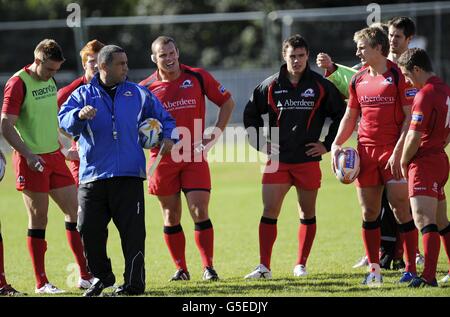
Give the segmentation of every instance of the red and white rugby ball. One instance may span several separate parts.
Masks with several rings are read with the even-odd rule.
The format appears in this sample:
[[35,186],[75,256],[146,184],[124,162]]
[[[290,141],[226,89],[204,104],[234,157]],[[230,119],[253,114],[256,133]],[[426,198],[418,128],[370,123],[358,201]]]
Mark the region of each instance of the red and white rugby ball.
[[335,173],[336,177],[341,183],[345,184],[349,184],[353,182],[358,176],[360,169],[360,160],[358,152],[354,149],[350,147],[343,147],[337,155],[335,159],[336,165]]

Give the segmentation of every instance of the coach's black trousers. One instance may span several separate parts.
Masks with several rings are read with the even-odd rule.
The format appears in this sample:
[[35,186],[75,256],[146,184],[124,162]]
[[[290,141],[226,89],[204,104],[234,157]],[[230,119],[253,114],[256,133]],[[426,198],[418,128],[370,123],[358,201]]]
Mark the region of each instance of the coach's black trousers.
[[137,292],[143,292],[145,288],[144,250],[145,246],[145,224],[143,180],[135,177],[114,177],[108,179],[96,181],[80,185],[78,195],[79,206],[78,217],[78,225],[85,251],[88,267],[92,274],[108,285],[113,277],[111,262],[107,255],[107,225],[112,219],[120,234],[122,249],[125,260],[124,280],[126,285]]
[[383,251],[388,254],[392,257],[394,257],[395,248],[398,232],[398,225],[393,212],[389,204],[387,197],[386,188],[383,192],[382,201],[382,210],[380,214],[381,236],[381,247]]

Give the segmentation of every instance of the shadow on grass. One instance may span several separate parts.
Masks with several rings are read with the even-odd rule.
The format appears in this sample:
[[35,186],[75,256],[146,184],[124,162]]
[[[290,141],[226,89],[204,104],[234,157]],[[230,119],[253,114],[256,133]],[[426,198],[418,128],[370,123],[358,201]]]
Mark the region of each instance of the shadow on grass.
[[[401,272],[391,271],[383,271],[384,283],[380,288],[369,288],[361,283],[366,273],[362,271],[351,273],[312,273],[306,277],[300,278],[285,276],[268,280],[246,280],[236,277],[223,279],[217,282],[195,281],[190,281],[168,282],[163,285],[159,284],[159,286],[147,285],[147,290],[143,296],[148,297],[208,297],[212,296],[217,297],[262,297],[276,297],[285,296],[289,297],[334,296],[344,296],[355,297],[366,296],[370,297],[377,296],[399,296],[399,291],[404,296],[417,296],[413,292],[417,290],[408,290],[407,285],[400,285],[396,282],[400,277]],[[70,291],[60,295],[64,297],[82,297],[83,291],[79,291]],[[111,288],[104,291],[103,297],[109,297],[113,296]],[[439,289],[450,289],[450,284],[441,284]],[[43,295],[28,294],[41,297]],[[52,297],[53,295],[43,296],[46,297]],[[433,292],[435,289],[427,289]]]
[[369,296],[375,291],[390,291],[398,288],[399,286],[393,283],[386,283],[380,288],[370,288],[360,284],[366,273],[341,274],[335,273],[322,273],[320,274],[312,274],[308,277],[302,278],[287,277],[283,278],[276,278],[269,280],[244,280],[240,278],[234,278],[226,279],[216,282],[202,282],[192,281],[177,283],[169,283],[162,288],[151,289],[145,294],[148,296],[211,296],[212,293],[215,296],[254,296],[263,293],[267,296],[301,296],[303,293],[331,295],[338,293],[345,293],[349,295],[365,293]]

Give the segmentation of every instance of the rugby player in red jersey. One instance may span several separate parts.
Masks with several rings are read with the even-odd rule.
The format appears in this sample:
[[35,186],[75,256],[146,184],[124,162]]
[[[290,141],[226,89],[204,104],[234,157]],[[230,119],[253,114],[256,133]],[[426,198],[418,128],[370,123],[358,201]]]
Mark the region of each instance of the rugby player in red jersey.
[[[294,276],[299,277],[307,275],[306,265],[316,233],[316,200],[321,181],[320,159],[330,149],[345,110],[345,104],[336,87],[317,73],[311,70],[308,63],[309,51],[307,41],[298,34],[287,38],[282,45],[282,55],[285,62],[281,67],[279,72],[269,77],[256,87],[244,111],[244,124],[250,136],[249,141],[255,148],[262,151],[265,142],[259,140],[263,137],[258,133],[264,126],[263,115],[268,114],[270,130],[278,130],[279,140],[271,133],[267,142],[280,143],[270,149],[279,148],[279,156],[272,151],[262,179],[263,212],[259,226],[260,263],[253,272],[245,276],[246,279],[265,279],[273,277],[270,264],[272,251],[277,235],[277,222],[285,196],[293,185],[297,190],[300,223],[298,229],[298,248],[297,259],[293,272]],[[323,141],[319,140],[326,117],[331,119],[327,134]],[[252,135],[256,135],[258,140],[252,140]],[[250,130],[256,130],[255,134]]]
[[[190,67],[179,62],[179,51],[173,38],[166,36],[161,36],[154,40],[151,46],[152,61],[157,65],[157,70],[140,84],[147,87],[162,103],[167,111],[175,118],[178,131],[180,132],[180,142],[175,145],[171,155],[164,156],[153,174],[149,179],[149,194],[157,195],[160,203],[164,220],[164,237],[170,253],[177,269],[171,280],[186,280],[190,279],[185,257],[185,236],[180,222],[182,211],[181,191],[184,192],[191,216],[195,224],[195,242],[200,253],[204,270],[203,280],[218,280],[218,275],[213,266],[214,233],[208,210],[211,186],[210,174],[206,154],[225,128],[228,122],[235,104],[229,92],[204,69]],[[215,132],[210,135],[204,135],[205,121],[205,96],[219,107],[218,119],[215,125]],[[150,165],[154,162],[158,152],[158,148],[151,150]]]
[[91,276],[87,269],[80,235],[76,228],[77,224],[77,211],[78,207],[76,189],[73,178],[66,164],[58,142],[57,99],[57,90],[54,76],[65,60],[60,46],[53,40],[45,39],[38,44],[34,52],[34,62],[19,71],[9,79],[5,87],[1,121],[1,127],[4,137],[14,149],[13,158],[16,175],[16,187],[22,194],[29,218],[27,244],[32,261],[36,280],[36,287],[35,292],[39,294],[56,294],[65,292],[49,282],[45,270],[45,254],[48,246],[45,238],[49,200],[49,196],[55,201],[65,215],[66,236],[80,269],[79,286],[83,286],[83,280],[89,280]]
[[[106,45],[95,39],[90,41],[84,46],[80,52],[80,56],[82,61],[82,66],[85,71],[83,75],[68,85],[58,90],[57,96],[58,108],[67,100],[71,93],[79,87],[90,82],[91,80],[98,71],[97,58],[98,52]],[[72,140],[70,149],[63,152],[69,162],[69,168],[77,186],[79,182],[79,160],[76,141]]]
[[356,181],[358,197],[362,208],[363,227],[362,232],[364,244],[369,263],[369,272],[363,282],[369,286],[379,286],[382,282],[379,254],[380,242],[380,223],[378,218],[380,211],[383,188],[386,187],[388,199],[400,228],[406,245],[406,269],[400,281],[408,282],[416,276],[416,269],[415,258],[417,246],[417,230],[409,210],[409,205],[406,180],[401,177],[400,159],[404,141],[410,118],[410,106],[412,99],[404,77],[396,65],[387,59],[389,51],[389,44],[387,35],[378,27],[369,27],[355,33],[354,40],[357,46],[356,54],[366,66],[352,77],[349,89],[349,99],[347,109],[332,148],[333,165],[336,155],[351,135],[361,113],[361,119],[358,129],[358,149],[361,164],[359,176]]
[[[383,191],[381,211],[380,215],[381,221],[381,235],[380,266],[384,269],[390,269],[392,264],[392,269],[396,270],[405,269],[405,264],[403,258],[403,242],[402,237],[399,231],[399,226],[396,221],[386,196],[386,189]],[[407,17],[393,17],[387,24],[379,23],[372,23],[371,27],[377,26],[382,28],[388,34],[389,44],[389,51],[388,60],[396,63],[398,58],[403,52],[407,50],[415,34],[415,24],[413,20]],[[324,53],[319,53],[317,57],[317,65],[326,70],[325,76],[335,84],[345,98],[348,98],[349,84],[351,78],[361,67],[365,67],[361,63],[350,68],[333,63],[330,56]],[[355,268],[368,265],[368,260],[366,254],[352,267]],[[418,248],[416,255],[416,265],[423,265],[424,259]],[[410,95],[414,95],[414,90],[409,90]]]
[[[408,50],[402,54],[398,62],[402,72],[415,86],[420,89],[414,99],[412,109],[412,118],[406,138],[401,159],[401,164],[403,176],[408,178],[409,195],[415,223],[421,231],[425,257],[424,269],[421,277],[414,278],[409,285],[410,287],[437,286],[436,271],[440,248],[439,233],[450,262],[450,226],[447,216],[447,206],[444,187],[448,179],[449,171],[449,161],[445,149],[450,141],[450,87],[434,74],[430,59],[424,50],[416,48]],[[448,282],[449,274],[440,281]]]

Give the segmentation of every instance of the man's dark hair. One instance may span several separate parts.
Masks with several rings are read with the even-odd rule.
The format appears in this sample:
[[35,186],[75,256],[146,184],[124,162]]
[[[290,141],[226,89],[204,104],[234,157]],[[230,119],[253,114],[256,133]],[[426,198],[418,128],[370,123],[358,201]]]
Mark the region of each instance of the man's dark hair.
[[414,35],[415,35],[415,23],[408,17],[395,17],[388,21],[388,25],[398,29],[402,30],[406,38],[410,37]]
[[282,53],[284,54],[289,46],[293,47],[294,49],[299,48],[305,48],[306,52],[309,53],[308,45],[305,39],[299,34],[296,34],[291,36],[282,42]]
[[426,51],[420,48],[413,48],[405,51],[400,57],[397,62],[399,66],[403,67],[410,72],[413,70],[414,66],[416,66],[420,68],[426,72],[431,72],[433,71],[430,59]]
[[113,60],[113,54],[116,53],[125,53],[124,49],[116,45],[107,45],[102,48],[98,54],[97,61],[98,61],[98,65],[100,65],[104,63],[107,65],[111,64]]

